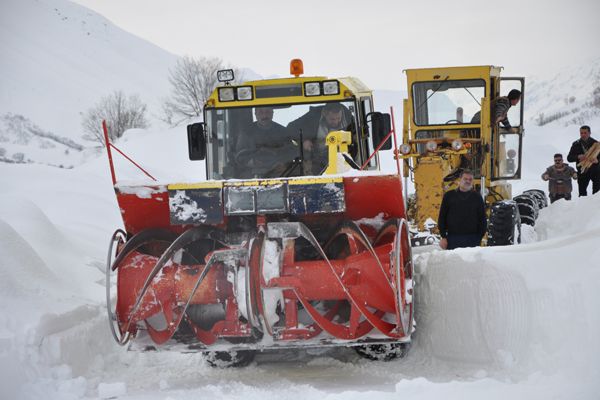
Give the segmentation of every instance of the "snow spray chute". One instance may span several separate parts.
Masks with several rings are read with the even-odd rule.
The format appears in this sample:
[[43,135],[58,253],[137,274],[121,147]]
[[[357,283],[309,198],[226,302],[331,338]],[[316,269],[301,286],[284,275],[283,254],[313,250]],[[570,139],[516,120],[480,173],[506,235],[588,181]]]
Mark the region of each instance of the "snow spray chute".
[[[111,240],[107,270],[107,297],[112,333],[119,344],[131,343],[130,348],[204,351],[213,365],[242,365],[250,361],[254,349],[338,346],[354,347],[360,355],[373,359],[388,360],[406,353],[413,329],[413,264],[400,175],[379,173],[378,151],[395,131],[383,132],[386,124],[373,128],[376,139],[364,134],[373,114],[371,93],[358,79],[294,78],[248,82],[237,88],[229,85],[217,88],[205,105],[206,181],[195,183],[128,185],[117,183],[115,189],[125,228],[116,232]],[[280,117],[281,135],[290,137],[278,144],[279,137],[258,138],[257,157],[240,169],[241,160],[251,152],[252,144],[240,149],[232,145],[265,114]],[[321,138],[316,131],[331,113],[344,123]],[[303,144],[311,138],[326,151],[311,153],[310,147]],[[116,293],[110,292],[112,275],[116,275]],[[264,165],[280,156],[284,164]]]

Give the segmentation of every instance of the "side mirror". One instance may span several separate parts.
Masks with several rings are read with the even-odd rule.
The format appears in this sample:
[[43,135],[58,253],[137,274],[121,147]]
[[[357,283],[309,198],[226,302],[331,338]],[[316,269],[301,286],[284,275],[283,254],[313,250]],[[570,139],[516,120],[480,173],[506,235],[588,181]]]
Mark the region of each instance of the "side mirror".
[[[368,114],[371,118],[373,146],[374,145],[376,149],[382,142],[391,130],[391,120],[390,115],[386,113],[377,112],[373,112]],[[392,141],[390,136],[380,150],[388,150],[392,148]]]
[[187,126],[188,145],[189,159],[193,161],[198,160],[204,160],[206,156],[206,137],[205,132],[204,123],[196,123]]

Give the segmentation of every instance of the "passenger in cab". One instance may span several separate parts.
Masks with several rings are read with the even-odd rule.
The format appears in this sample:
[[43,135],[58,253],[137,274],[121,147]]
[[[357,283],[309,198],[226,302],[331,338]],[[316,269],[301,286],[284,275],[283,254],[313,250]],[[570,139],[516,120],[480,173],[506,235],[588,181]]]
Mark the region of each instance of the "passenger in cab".
[[340,103],[328,103],[324,106],[320,107],[311,107],[309,112],[289,124],[288,129],[296,135],[301,132],[303,144],[305,163],[305,173],[319,175],[327,166],[327,146],[325,140],[326,136],[331,132],[341,130],[352,131],[352,123],[353,119],[350,111]]

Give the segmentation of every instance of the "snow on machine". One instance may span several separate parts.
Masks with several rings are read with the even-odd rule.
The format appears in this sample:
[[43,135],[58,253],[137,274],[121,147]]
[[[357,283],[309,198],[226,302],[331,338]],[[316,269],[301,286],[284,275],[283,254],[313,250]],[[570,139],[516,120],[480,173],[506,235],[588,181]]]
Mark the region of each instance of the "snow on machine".
[[[300,59],[291,62],[292,77],[252,81],[234,86],[232,70],[219,71],[219,85],[204,106],[204,122],[188,126],[189,159],[204,161],[206,174],[193,183],[127,185],[116,181],[110,150],[115,147],[106,140],[114,186],[124,225],[111,238],[107,270],[107,299],[111,330],[117,342],[135,349],[167,349],[204,352],[213,365],[244,365],[251,361],[255,350],[287,348],[340,346],[351,347],[364,357],[386,361],[405,354],[413,332],[413,271],[408,225],[406,221],[400,173],[381,173],[378,150],[391,148],[393,132],[391,115],[373,111],[373,93],[357,78],[303,77]],[[272,118],[265,131],[257,126],[265,113]],[[111,292],[111,277],[116,274],[116,293]]]

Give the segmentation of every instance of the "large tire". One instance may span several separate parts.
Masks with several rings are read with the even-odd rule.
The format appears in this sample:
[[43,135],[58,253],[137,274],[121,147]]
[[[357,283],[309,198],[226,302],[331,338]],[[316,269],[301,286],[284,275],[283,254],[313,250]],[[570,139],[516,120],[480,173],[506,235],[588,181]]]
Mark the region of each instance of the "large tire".
[[548,206],[548,200],[544,191],[543,190],[535,189],[532,189],[524,191],[524,194],[530,194],[534,196],[538,203],[538,208],[540,209],[544,208]]
[[531,194],[522,194],[517,196],[512,199],[517,203],[521,219],[521,224],[526,224],[531,226],[535,226],[535,222],[537,218],[539,210],[537,201],[535,197]]
[[224,351],[215,351],[205,352],[204,355],[206,360],[210,366],[218,368],[241,367],[249,365],[253,360],[256,352],[252,350],[239,350],[230,352]]
[[504,200],[492,204],[488,226],[488,246],[510,245],[520,243],[521,239],[521,218],[519,212],[519,208],[516,202],[511,200]]
[[353,347],[356,352],[362,357],[375,361],[390,361],[397,358],[402,358],[406,356],[410,347],[410,343],[388,343],[386,344],[380,344],[356,346]]

